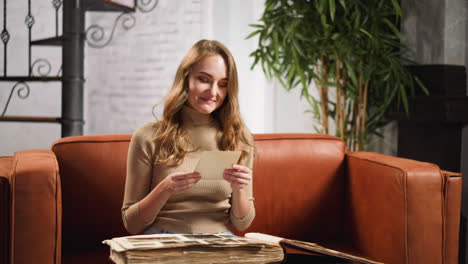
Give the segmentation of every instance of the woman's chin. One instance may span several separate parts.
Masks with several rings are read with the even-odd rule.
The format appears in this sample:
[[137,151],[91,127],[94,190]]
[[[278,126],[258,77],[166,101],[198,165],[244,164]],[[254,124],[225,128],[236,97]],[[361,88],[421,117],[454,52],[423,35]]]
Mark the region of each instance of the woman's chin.
[[207,105],[203,105],[196,108],[196,109],[199,113],[206,114],[211,114],[216,108],[215,106]]

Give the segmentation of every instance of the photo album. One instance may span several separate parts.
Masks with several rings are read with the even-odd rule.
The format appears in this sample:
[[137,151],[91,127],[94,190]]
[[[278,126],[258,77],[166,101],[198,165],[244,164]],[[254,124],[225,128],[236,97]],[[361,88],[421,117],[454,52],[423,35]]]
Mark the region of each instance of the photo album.
[[332,257],[339,260],[343,263],[384,264],[375,261],[327,248],[314,243],[289,239],[258,233],[247,233],[244,237],[233,235],[203,234],[160,234],[119,237],[102,242],[110,246],[110,259],[117,264],[121,264],[180,263],[221,263],[225,264],[232,263],[254,264],[267,263],[284,263],[287,259],[287,249],[292,249],[314,255]]

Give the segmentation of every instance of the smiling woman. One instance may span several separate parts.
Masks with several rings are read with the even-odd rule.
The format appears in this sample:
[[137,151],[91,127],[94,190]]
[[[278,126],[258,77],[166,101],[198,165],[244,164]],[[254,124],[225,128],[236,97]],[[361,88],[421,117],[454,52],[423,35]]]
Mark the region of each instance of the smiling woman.
[[227,75],[227,68],[223,58],[219,55],[212,55],[205,57],[195,64],[189,74],[188,99],[189,106],[201,113],[209,114],[219,107],[222,104],[227,93],[228,80]]
[[[241,231],[250,225],[255,215],[252,193],[253,140],[251,134],[242,121],[239,108],[237,70],[233,57],[227,48],[217,41],[201,40],[188,51],[178,68],[172,88],[165,98],[163,116],[161,120],[149,123],[136,130],[130,143],[128,154],[127,174],[124,199],[122,209],[122,217],[125,226],[130,233],[229,233],[232,226]],[[204,180],[203,176],[193,171],[202,152],[214,150],[238,150],[242,153],[239,162],[223,172],[223,180]]]

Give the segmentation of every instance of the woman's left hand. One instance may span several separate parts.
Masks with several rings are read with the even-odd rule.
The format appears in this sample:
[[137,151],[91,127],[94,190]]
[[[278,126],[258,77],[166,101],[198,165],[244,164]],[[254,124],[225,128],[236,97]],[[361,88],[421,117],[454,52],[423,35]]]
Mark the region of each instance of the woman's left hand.
[[225,169],[224,172],[223,176],[225,180],[229,182],[233,191],[238,191],[244,189],[249,185],[252,180],[252,173],[251,169],[245,166],[235,164],[229,169]]

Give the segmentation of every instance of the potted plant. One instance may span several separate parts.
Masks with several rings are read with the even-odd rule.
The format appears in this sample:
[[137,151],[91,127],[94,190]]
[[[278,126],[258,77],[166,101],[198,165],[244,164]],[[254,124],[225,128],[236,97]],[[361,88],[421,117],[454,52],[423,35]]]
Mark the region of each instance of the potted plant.
[[[305,98],[310,105],[310,112],[321,124],[320,128],[315,128],[317,132],[332,133],[329,128],[329,119],[334,120],[336,127],[335,134],[346,141],[348,149],[353,151],[365,148],[369,135],[374,134],[379,135],[378,129],[390,121],[388,114],[391,109],[402,106],[408,114],[408,99],[418,86],[427,93],[423,84],[407,70],[404,65],[414,63],[408,59],[408,50],[398,29],[401,12],[398,0],[266,0],[264,12],[258,24],[250,25],[256,29],[248,37],[258,36],[258,48],[250,54],[254,57],[253,67],[259,63],[267,77],[277,79],[285,89],[290,90],[296,87],[301,87],[301,97]],[[319,91],[318,99],[311,95],[310,89],[313,82]]]

